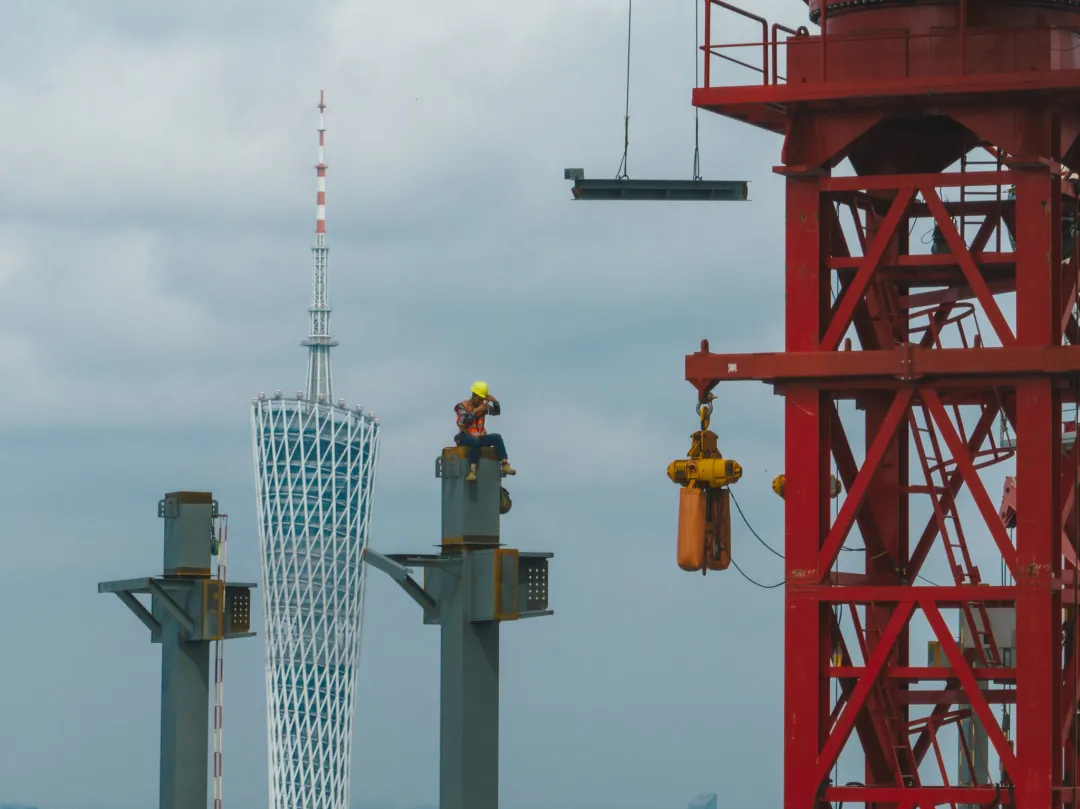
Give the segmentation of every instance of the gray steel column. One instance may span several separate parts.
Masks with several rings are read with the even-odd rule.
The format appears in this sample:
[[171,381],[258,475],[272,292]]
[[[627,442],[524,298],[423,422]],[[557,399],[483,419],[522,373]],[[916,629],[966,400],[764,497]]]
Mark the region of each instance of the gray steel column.
[[182,608],[181,612],[163,607],[158,610],[162,627],[162,668],[160,764],[160,809],[205,809],[208,786],[209,715],[207,710],[193,710],[192,706],[208,706],[210,697],[209,675],[210,643],[205,640],[189,640],[184,637],[192,629],[189,614],[197,606],[188,604],[193,592],[188,582],[210,578],[214,520],[218,511],[210,493],[180,492],[166,496],[158,512],[164,521],[164,575],[178,583],[163,582],[161,588]]
[[[200,492],[177,492],[166,496],[159,507],[159,515],[164,521],[164,581],[159,586],[166,595],[159,595],[160,607],[154,606],[162,627],[162,673],[159,788],[161,809],[205,809],[208,784],[208,758],[209,716],[207,710],[193,710],[192,706],[208,706],[210,697],[209,678],[210,643],[202,639],[187,639],[194,625],[190,615],[202,605],[188,604],[192,597],[201,597],[202,588],[192,591],[191,582],[210,579],[214,521],[218,511],[211,494]],[[181,609],[168,609],[166,597],[170,598]]]
[[[423,609],[424,623],[441,625],[440,809],[499,809],[499,623],[553,614],[548,607],[548,562],[552,553],[525,553],[500,545],[500,516],[511,510],[510,496],[503,490],[498,461],[490,449],[483,450],[475,482],[465,480],[469,467],[466,451],[455,447],[445,449],[436,464],[436,476],[442,480],[442,554],[383,554],[367,549],[364,561],[390,575]],[[411,578],[409,567],[424,568],[423,586]]]
[[[214,519],[218,516],[217,505],[209,492],[173,492],[158,503],[158,516],[164,519],[164,572],[162,576],[99,583],[98,592],[116,594],[151,632],[151,641],[162,645],[159,805],[161,809],[206,809],[209,778],[208,765],[209,752],[210,646],[212,642],[255,635],[249,631],[250,591],[256,585],[245,583],[226,583],[211,577],[211,559],[214,554]],[[152,597],[150,611],[135,596],[139,593]]]
[[208,706],[210,696],[210,643],[182,640],[180,623],[168,615],[162,623],[161,725],[159,793],[161,809],[206,809],[208,787],[209,727],[209,712],[205,709],[193,709],[193,706]]
[[473,596],[472,567],[466,559],[461,570],[461,580],[444,608],[441,631],[441,666],[440,809],[493,809],[498,806],[499,688],[499,621],[472,622],[468,608]]

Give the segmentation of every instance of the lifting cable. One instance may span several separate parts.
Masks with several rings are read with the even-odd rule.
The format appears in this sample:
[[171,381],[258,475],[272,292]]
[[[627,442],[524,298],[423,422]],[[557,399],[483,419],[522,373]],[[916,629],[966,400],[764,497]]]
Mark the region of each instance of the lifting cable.
[[[615,180],[628,180],[629,120],[629,104],[631,80],[632,11],[632,0],[628,0],[626,64],[624,126],[624,149]],[[699,181],[703,179],[700,172],[700,110],[695,104],[693,171],[693,181]],[[700,79],[700,59],[698,54],[700,33],[700,12],[698,0],[694,0],[695,15],[694,34],[694,51],[695,57],[694,88],[698,87]]]
[[628,180],[628,173],[629,121],[630,74],[631,62],[631,42],[632,20],[632,0],[628,0],[627,50],[625,93],[624,136],[624,151],[616,179]]
[[[695,119],[694,142],[693,181],[702,181],[700,171],[699,128],[699,117],[700,109],[694,104]],[[695,90],[699,85],[699,55],[698,51],[699,45],[699,31],[700,3],[694,0],[695,12],[695,43],[694,47],[695,61]],[[708,59],[710,54],[706,53],[704,58]]]

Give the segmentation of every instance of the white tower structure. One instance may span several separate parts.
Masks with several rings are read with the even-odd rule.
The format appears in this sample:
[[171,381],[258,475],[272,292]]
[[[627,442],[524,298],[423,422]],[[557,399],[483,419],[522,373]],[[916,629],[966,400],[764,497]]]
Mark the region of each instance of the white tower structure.
[[324,96],[320,92],[319,157],[317,168],[317,211],[310,321],[306,390],[286,399],[280,390],[253,400],[252,424],[262,571],[262,599],[265,625],[270,805],[272,809],[348,809],[351,751],[364,596],[364,552],[367,543],[372,491],[377,462],[379,422],[372,413],[346,408],[344,398],[335,402],[329,349],[338,344],[330,337],[325,217]]

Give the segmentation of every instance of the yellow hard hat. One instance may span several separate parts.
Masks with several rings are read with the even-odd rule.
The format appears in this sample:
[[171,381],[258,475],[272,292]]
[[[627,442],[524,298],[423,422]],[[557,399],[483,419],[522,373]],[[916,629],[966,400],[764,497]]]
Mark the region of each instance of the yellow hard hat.
[[488,386],[486,382],[482,381],[476,381],[471,388],[472,393],[482,398],[486,398],[488,394]]

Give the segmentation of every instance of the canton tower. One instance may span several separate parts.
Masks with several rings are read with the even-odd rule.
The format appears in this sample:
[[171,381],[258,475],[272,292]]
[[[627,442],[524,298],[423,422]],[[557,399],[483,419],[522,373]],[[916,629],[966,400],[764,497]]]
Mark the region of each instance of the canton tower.
[[329,350],[338,344],[330,336],[325,215],[324,96],[320,92],[316,219],[309,334],[302,344],[308,348],[307,388],[286,399],[280,390],[253,400],[252,422],[266,651],[269,781],[270,809],[348,809],[353,718],[361,637],[364,588],[363,554],[368,538],[372,491],[377,462],[379,424],[374,414],[347,408],[343,398],[335,402]]

